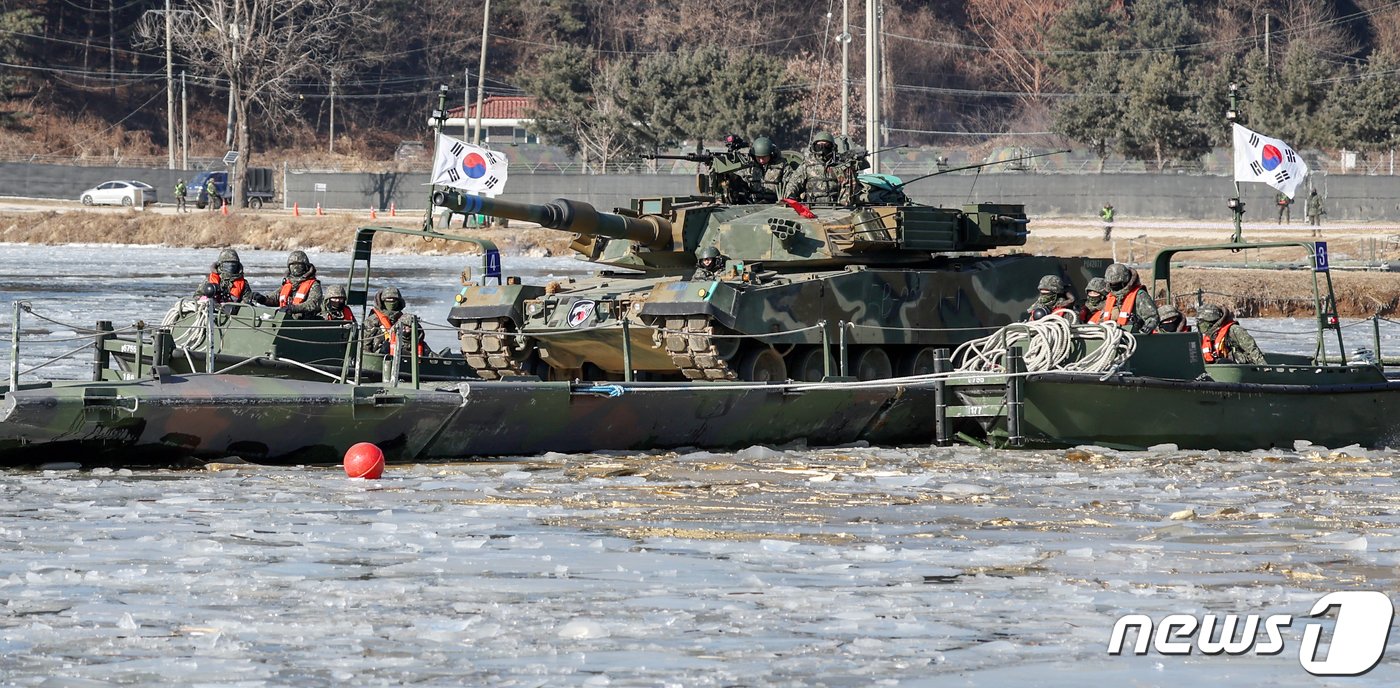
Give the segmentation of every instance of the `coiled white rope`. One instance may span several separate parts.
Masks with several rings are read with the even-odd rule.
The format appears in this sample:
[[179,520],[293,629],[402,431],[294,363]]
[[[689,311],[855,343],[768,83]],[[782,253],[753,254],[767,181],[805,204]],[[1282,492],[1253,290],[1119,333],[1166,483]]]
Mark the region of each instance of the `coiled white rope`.
[[197,349],[203,346],[207,335],[208,315],[208,310],[196,301],[189,299],[180,299],[165,315],[161,322],[161,328],[171,329],[174,324],[190,314],[195,314],[195,319],[187,328],[184,333],[173,338],[176,347],[188,349]]
[[[1136,349],[1136,340],[1133,335],[1113,324],[1076,324],[1055,314],[1038,320],[1008,325],[989,336],[965,342],[953,351],[952,358],[962,372],[1002,373],[1006,371],[1006,353],[1013,346],[1024,345],[1023,357],[1027,372],[1048,372],[1052,371],[1102,373],[1114,370],[1129,358]],[[1102,340],[1101,346],[1076,358],[1076,341],[1084,342]]]

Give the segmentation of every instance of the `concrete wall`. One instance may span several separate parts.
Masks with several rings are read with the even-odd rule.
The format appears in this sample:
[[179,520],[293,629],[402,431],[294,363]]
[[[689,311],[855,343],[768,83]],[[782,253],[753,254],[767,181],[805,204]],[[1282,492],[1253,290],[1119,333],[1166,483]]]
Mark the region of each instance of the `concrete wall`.
[[[913,182],[908,191],[920,202],[949,206],[978,201],[1024,203],[1032,216],[1095,217],[1103,203],[1113,203],[1121,220],[1145,217],[1224,220],[1230,217],[1224,202],[1234,194],[1234,184],[1227,176],[1108,174],[955,173]],[[388,208],[391,203],[404,210],[420,210],[427,204],[427,174],[391,173],[330,173],[308,172],[279,175],[278,201],[285,207],[313,209],[319,201],[324,208]],[[688,195],[695,189],[692,175],[622,175],[528,174],[518,172],[509,177],[507,199],[540,203],[560,196],[584,201],[606,210],[627,206],[630,197]],[[77,199],[81,191],[111,179],[138,179],[156,186],[161,202],[171,202],[176,178],[191,179],[195,171],[110,167],[78,167],[0,162],[0,196]],[[1324,196],[1328,222],[1400,221],[1400,176],[1315,175],[1313,182]],[[1261,184],[1242,185],[1250,222],[1276,217],[1273,190]],[[1302,193],[1294,207],[1295,223],[1303,218]]]

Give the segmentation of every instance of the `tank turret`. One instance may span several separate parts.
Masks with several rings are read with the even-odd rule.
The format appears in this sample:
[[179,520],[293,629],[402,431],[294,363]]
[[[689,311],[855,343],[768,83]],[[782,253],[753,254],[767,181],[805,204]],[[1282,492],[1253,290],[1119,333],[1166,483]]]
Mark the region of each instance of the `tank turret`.
[[[462,213],[481,214],[536,223],[543,227],[579,234],[572,247],[590,261],[654,273],[685,272],[695,268],[695,253],[704,246],[718,248],[730,262],[761,263],[764,269],[778,272],[847,265],[909,265],[934,262],[937,254],[987,250],[1026,243],[1028,221],[1021,205],[980,203],[952,209],[905,203],[896,205],[868,203],[852,207],[809,207],[793,202],[759,205],[722,205],[705,196],[635,199],[631,208],[604,213],[581,201],[557,199],[541,205],[441,191],[434,194],[434,204]],[[878,196],[881,184],[891,185],[878,175],[861,175],[866,197]]]

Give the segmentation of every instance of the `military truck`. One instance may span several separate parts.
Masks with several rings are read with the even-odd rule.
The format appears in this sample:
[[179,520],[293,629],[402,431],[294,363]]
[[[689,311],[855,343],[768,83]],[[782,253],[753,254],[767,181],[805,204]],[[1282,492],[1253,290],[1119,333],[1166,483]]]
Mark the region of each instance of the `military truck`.
[[[208,171],[197,174],[189,184],[190,193],[195,197],[196,208],[205,209],[211,202],[206,190],[209,178],[214,180],[217,194],[212,200],[215,209],[233,202],[232,190],[228,180],[228,171]],[[275,198],[274,170],[270,168],[248,168],[243,194],[248,208],[259,209],[266,203],[271,203]]]

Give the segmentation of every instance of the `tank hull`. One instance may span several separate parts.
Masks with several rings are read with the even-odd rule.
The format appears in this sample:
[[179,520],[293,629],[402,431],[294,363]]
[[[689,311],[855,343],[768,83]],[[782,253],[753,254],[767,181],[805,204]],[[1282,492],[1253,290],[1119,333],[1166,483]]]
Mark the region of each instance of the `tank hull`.
[[[748,379],[741,370],[743,361],[758,348],[771,348],[784,362],[773,369],[795,379],[816,380],[817,376],[797,374],[815,347],[826,346],[835,358],[843,347],[864,347],[863,352],[847,351],[847,359],[875,349],[890,361],[890,377],[901,364],[938,347],[953,347],[1021,319],[1039,280],[1047,274],[1060,274],[1080,294],[1088,280],[1102,272],[1109,260],[1014,255],[997,257],[947,257],[926,267],[855,266],[789,273],[751,273],[749,280],[684,276],[611,275],[582,280],[522,301],[501,304],[500,312],[510,318],[512,329],[538,351],[542,362],[563,379],[571,379],[594,367],[618,377],[628,369],[662,379]],[[483,313],[489,311],[482,303],[498,291],[493,287],[468,288],[468,301]],[[718,358],[712,367],[693,363],[697,356]]]

